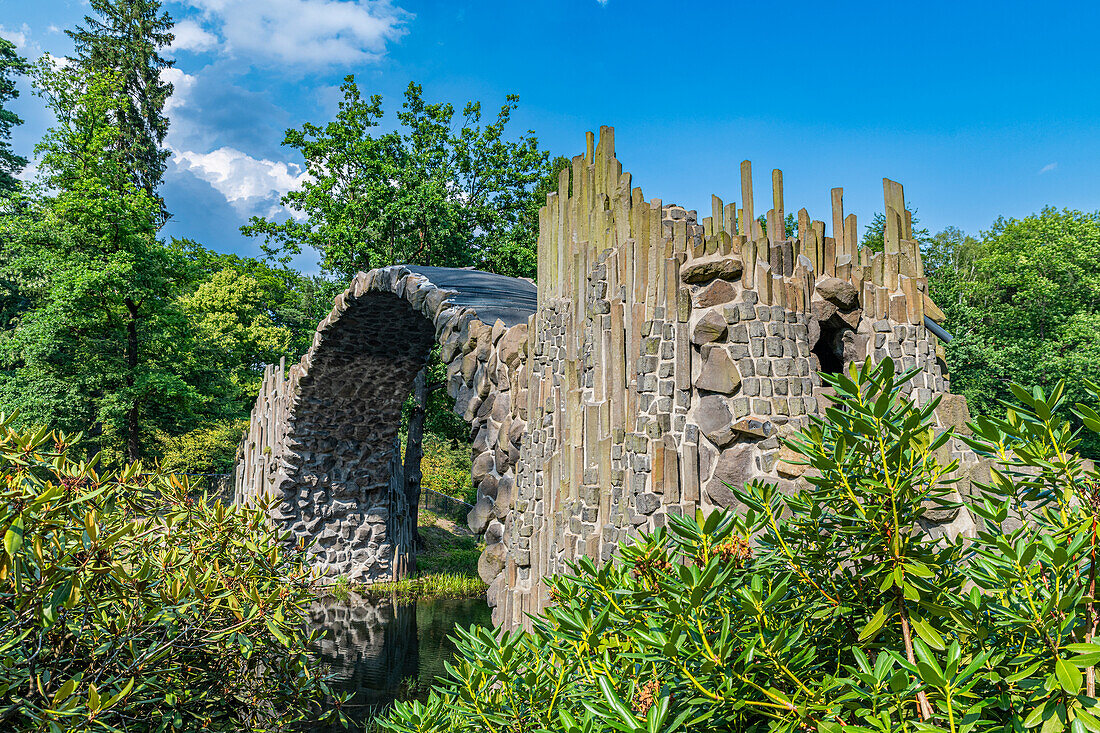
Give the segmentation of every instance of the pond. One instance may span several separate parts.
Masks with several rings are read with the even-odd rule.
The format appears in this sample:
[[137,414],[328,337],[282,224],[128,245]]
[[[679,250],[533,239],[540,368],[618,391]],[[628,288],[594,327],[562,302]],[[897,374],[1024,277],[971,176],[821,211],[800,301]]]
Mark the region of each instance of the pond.
[[310,611],[311,623],[327,632],[318,644],[317,653],[323,668],[335,675],[334,689],[353,694],[346,710],[351,718],[361,723],[369,720],[396,700],[425,700],[435,678],[444,673],[444,663],[452,658],[455,646],[447,639],[456,625],[491,624],[491,612],[484,599],[431,599],[414,601],[367,597],[352,593],[344,602],[331,597],[316,601]]

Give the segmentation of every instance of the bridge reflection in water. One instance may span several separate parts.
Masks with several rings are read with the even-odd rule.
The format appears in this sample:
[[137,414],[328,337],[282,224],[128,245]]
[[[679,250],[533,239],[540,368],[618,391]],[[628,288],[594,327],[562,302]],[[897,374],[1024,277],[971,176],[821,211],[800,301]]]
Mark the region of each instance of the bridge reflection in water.
[[349,716],[358,721],[365,721],[394,701],[426,698],[435,678],[444,673],[444,663],[452,658],[455,648],[448,638],[456,625],[490,624],[490,611],[484,599],[438,599],[411,601],[366,597],[352,593],[345,602],[331,597],[317,600],[310,610],[310,622],[327,633],[318,643],[316,651],[321,666],[336,677],[332,685],[336,691],[353,693],[347,709]]

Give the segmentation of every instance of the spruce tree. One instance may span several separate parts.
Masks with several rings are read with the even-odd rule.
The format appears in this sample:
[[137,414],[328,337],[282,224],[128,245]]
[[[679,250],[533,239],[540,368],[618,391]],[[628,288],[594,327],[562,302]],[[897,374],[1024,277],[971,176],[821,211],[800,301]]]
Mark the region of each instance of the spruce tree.
[[77,60],[87,73],[113,73],[120,81],[120,102],[117,120],[112,120],[121,132],[121,149],[133,183],[160,202],[162,223],[168,217],[157,191],[165,170],[168,151],[162,147],[170,123],[162,110],[173,90],[172,85],[161,78],[161,71],[173,64],[159,53],[171,43],[173,22],[158,0],[91,0],[90,4],[97,17],[85,16],[84,25],[67,32],[73,40]]
[[15,83],[16,76],[27,71],[26,61],[18,55],[12,42],[0,36],[0,194],[14,190],[20,185],[15,176],[27,165],[27,159],[14,153],[10,143],[12,129],[24,121],[7,107],[8,103],[20,95]]

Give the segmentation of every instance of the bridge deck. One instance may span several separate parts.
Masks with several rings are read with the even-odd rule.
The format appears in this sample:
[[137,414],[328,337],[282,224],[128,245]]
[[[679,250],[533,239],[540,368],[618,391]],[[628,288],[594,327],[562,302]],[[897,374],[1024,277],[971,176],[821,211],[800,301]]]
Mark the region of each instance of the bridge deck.
[[535,312],[537,305],[537,286],[529,280],[470,269],[423,266],[407,266],[410,271],[423,275],[438,287],[455,291],[459,294],[450,299],[453,304],[473,308],[482,322],[491,325],[499,318],[508,327],[527,322],[529,316]]

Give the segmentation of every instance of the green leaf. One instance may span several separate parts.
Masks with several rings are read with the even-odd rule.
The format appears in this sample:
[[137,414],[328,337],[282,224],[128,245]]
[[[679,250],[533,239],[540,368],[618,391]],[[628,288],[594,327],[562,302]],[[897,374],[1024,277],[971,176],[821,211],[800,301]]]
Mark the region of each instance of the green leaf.
[[922,640],[930,647],[939,651],[943,651],[946,647],[942,636],[928,623],[923,621],[914,615],[911,620],[914,629]]
[[1056,673],[1059,684],[1070,695],[1077,695],[1080,690],[1082,683],[1082,675],[1080,669],[1074,664],[1064,659],[1058,659],[1056,663]]
[[874,637],[883,626],[888,617],[887,613],[892,604],[888,603],[880,608],[868,622],[860,633],[858,638],[861,642]]
[[5,534],[4,541],[4,548],[8,555],[13,558],[22,546],[24,537],[24,525],[23,516],[20,514],[15,517]]

